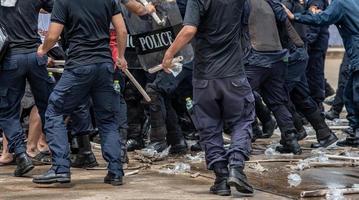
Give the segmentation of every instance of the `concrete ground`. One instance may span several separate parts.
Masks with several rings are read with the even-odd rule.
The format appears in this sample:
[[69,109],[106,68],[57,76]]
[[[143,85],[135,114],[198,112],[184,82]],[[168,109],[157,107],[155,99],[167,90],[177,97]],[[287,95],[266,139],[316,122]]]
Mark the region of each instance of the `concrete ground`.
[[[288,162],[274,163],[263,163],[262,167],[266,169],[262,172],[251,164],[247,164],[246,171],[250,181],[256,188],[255,197],[244,197],[234,191],[232,197],[221,197],[209,194],[208,190],[213,181],[213,176],[210,172],[206,171],[203,161],[199,162],[191,162],[185,156],[175,157],[171,157],[164,161],[157,162],[150,164],[143,164],[144,160],[139,158],[137,154],[131,152],[130,159],[130,163],[125,173],[130,173],[139,170],[138,173],[125,177],[125,185],[118,187],[103,184],[103,178],[106,174],[105,165],[104,161],[100,157],[100,151],[95,149],[97,156],[99,159],[101,167],[94,170],[76,169],[72,169],[72,183],[63,185],[39,186],[32,183],[32,176],[45,172],[48,166],[38,166],[24,178],[16,178],[12,176],[15,166],[6,166],[0,167],[0,200],[65,199],[77,199],[81,200],[92,199],[96,200],[125,199],[202,199],[210,200],[225,199],[259,199],[266,200],[299,199],[299,193],[304,190],[323,189],[331,185],[349,186],[354,183],[359,183],[359,168],[319,168],[306,170],[298,173],[303,179],[301,183],[296,187],[289,186],[287,176],[291,171],[288,166],[293,163]],[[254,145],[254,154],[250,160],[255,160],[268,159],[264,152],[268,145],[279,140],[278,133],[270,140],[258,140]],[[326,71],[327,77],[332,86],[336,87],[337,75],[341,59],[328,59],[326,67]],[[175,162],[185,162],[191,164],[191,171],[177,175],[172,175],[163,173],[163,168],[167,168],[169,164],[173,166]],[[311,157],[311,149],[305,148],[303,155],[299,156],[272,156],[276,158],[296,159]],[[359,199],[359,196],[347,196],[346,199]],[[305,141],[302,146],[308,147],[309,143]]]

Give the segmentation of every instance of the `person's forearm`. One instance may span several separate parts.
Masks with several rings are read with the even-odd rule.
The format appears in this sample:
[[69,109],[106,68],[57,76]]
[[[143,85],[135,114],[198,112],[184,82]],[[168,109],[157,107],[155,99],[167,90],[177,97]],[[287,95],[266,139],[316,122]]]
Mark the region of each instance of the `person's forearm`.
[[56,37],[50,35],[46,37],[45,36],[45,40],[43,44],[43,50],[46,52],[50,51],[55,45],[58,41],[59,37],[56,38]]
[[197,31],[197,28],[192,26],[184,26],[177,36],[175,40],[171,46],[167,51],[168,54],[172,56],[176,55],[179,51],[193,39]]
[[115,32],[117,32],[117,38],[116,36],[117,40],[118,54],[119,57],[124,57],[125,52],[127,45],[127,34],[128,34],[126,29],[127,28],[123,29]]

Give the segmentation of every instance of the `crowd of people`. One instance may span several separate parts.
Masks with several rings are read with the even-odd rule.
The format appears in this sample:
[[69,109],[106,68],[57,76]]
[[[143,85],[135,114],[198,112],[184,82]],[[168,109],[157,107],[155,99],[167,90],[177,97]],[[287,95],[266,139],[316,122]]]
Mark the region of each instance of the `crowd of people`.
[[[359,18],[359,1],[353,0],[251,0],[176,0],[176,8],[183,19],[183,24],[178,31],[176,26],[157,29],[154,14],[167,11],[160,5],[166,2],[145,3],[133,0],[2,0],[0,6],[0,25],[8,36],[4,56],[0,58],[0,129],[2,133],[3,151],[0,158],[0,165],[16,164],[15,176],[20,177],[31,171],[35,162],[51,164],[51,168],[43,174],[32,178],[35,184],[67,183],[71,181],[70,167],[89,168],[99,166],[89,141],[99,139],[103,157],[108,164],[108,172],[103,182],[116,186],[123,184],[123,164],[129,162],[126,152],[143,149],[161,152],[169,148],[171,154],[182,154],[188,151],[204,151],[208,169],[214,171],[216,179],[209,192],[223,196],[231,195],[231,186],[241,193],[251,195],[254,191],[245,174],[244,167],[251,154],[251,144],[259,138],[270,138],[278,126],[281,133],[280,145],[276,150],[281,153],[302,154],[299,142],[308,136],[303,124],[309,123],[315,130],[318,143],[312,144],[311,148],[326,148],[332,145],[359,147]],[[324,70],[329,37],[328,27],[332,24],[336,24],[343,40],[346,53],[341,66],[338,88],[331,108],[326,112],[323,105],[325,98],[334,94],[327,87]],[[134,26],[130,19],[133,14],[144,20],[150,20],[155,33],[175,34],[165,47],[143,52],[138,50],[138,35],[133,34]],[[325,118],[332,120],[339,118],[345,104],[350,125],[347,138],[341,142],[326,123]],[[160,52],[163,70],[153,74],[144,69],[140,55],[156,52]],[[175,75],[173,59],[181,54],[183,48],[193,48],[192,59],[183,62],[180,73]],[[39,12],[51,14],[51,23],[42,41],[38,29]],[[131,73],[146,91],[152,101],[147,102],[125,73]],[[49,69],[58,67],[53,60],[65,60],[63,74],[49,73]],[[223,132],[231,135],[231,144],[229,148],[224,147]],[[199,141],[189,148],[186,139]]]

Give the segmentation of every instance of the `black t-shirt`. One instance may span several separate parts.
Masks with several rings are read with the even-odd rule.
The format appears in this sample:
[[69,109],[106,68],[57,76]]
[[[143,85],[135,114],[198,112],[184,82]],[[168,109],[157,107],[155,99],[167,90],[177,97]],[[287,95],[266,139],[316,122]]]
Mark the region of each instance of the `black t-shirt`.
[[66,67],[77,67],[82,65],[86,65],[107,62],[113,62],[109,45],[109,34],[110,24],[114,15],[121,13],[121,9],[116,0],[57,0],[55,3],[51,19],[52,22],[59,23],[64,25],[64,34],[67,45],[67,56]]
[[242,53],[240,42],[241,19],[244,1],[236,0],[188,0],[186,13],[184,21],[184,25],[196,26],[198,29],[195,40],[195,54],[194,77],[197,79],[213,79],[231,77],[243,73],[243,66],[241,61]]
[[29,53],[36,52],[38,47],[41,43],[40,37],[38,33],[38,20],[39,12],[41,8],[49,12],[51,12],[53,5],[53,0],[17,0],[16,7],[4,7],[0,6],[0,22],[5,28],[9,35],[10,43],[10,53]]

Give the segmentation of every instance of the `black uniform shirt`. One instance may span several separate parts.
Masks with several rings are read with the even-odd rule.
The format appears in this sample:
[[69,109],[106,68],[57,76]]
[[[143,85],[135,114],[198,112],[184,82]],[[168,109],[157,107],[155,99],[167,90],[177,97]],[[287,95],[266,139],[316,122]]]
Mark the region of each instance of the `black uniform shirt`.
[[52,14],[51,21],[62,24],[64,25],[65,35],[67,43],[67,56],[66,67],[77,67],[83,65],[95,64],[97,63],[112,62],[111,52],[109,46],[109,34],[110,24],[114,15],[121,13],[121,9],[116,0],[56,0]]
[[49,12],[51,12],[53,5],[53,0],[17,0],[15,7],[4,7],[0,6],[0,22],[5,28],[9,35],[10,43],[9,51],[16,54],[29,53],[36,52],[38,47],[41,43],[40,37],[38,33],[38,18],[41,8]]
[[241,62],[242,53],[240,43],[241,20],[243,1],[233,0],[188,0],[186,13],[184,21],[184,25],[196,26],[198,29],[195,40],[195,54],[194,77],[197,79],[214,79],[232,77],[243,73],[243,66]]

